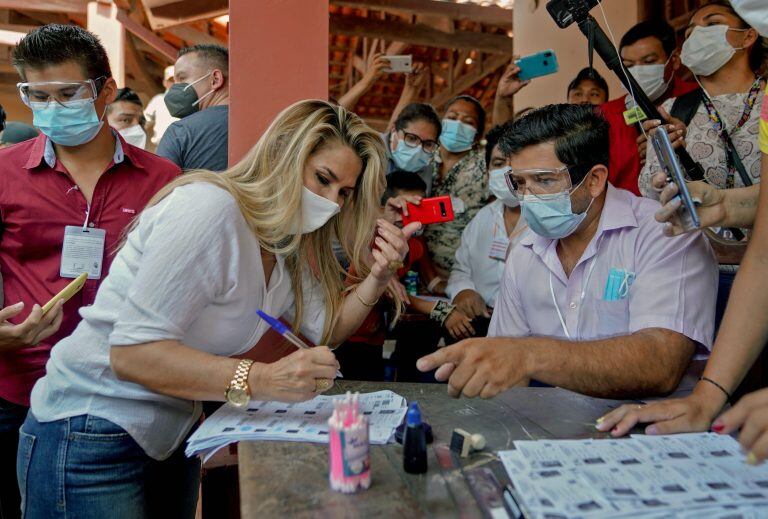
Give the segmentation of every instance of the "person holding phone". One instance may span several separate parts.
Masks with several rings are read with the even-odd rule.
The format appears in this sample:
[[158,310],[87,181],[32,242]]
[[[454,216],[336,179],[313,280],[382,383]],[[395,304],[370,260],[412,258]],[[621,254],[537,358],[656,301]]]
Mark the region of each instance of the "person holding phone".
[[[25,418],[33,385],[43,374],[52,346],[71,333],[80,321],[79,308],[93,304],[98,288],[110,269],[114,250],[127,226],[152,196],[181,172],[174,164],[129,144],[107,123],[107,107],[116,99],[117,88],[104,47],[94,35],[77,26],[52,24],[34,29],[24,36],[13,51],[13,64],[20,76],[18,90],[22,102],[31,110],[33,124],[42,132],[38,137],[0,150],[0,262],[5,308],[0,314],[0,448],[0,508],[3,519],[19,516],[19,493],[15,484],[18,431]],[[59,305],[43,316],[42,306],[85,270],[90,272],[84,288],[63,306]]]
[[[310,399],[331,386],[339,364],[328,346],[298,351],[270,364],[235,358],[249,351],[270,327],[254,315],[257,309],[282,317],[315,343],[336,346],[358,328],[382,294],[408,252],[407,238],[420,227],[415,223],[401,230],[378,217],[384,186],[384,148],[380,136],[354,114],[324,101],[308,100],[286,107],[242,161],[220,174],[204,171],[185,175],[159,192],[133,225],[93,305],[82,311],[83,321],[73,334],[55,346],[45,375],[33,389],[31,411],[21,429],[18,470],[25,514],[38,518],[66,505],[66,514],[78,518],[87,509],[90,516],[160,516],[195,517],[200,462],[184,456],[183,442],[200,417],[202,401],[225,401],[237,406],[246,405],[249,398],[293,402]],[[347,290],[331,243],[338,238],[358,277]],[[52,465],[49,460],[65,449],[66,461]],[[51,492],[51,482],[68,482]]]

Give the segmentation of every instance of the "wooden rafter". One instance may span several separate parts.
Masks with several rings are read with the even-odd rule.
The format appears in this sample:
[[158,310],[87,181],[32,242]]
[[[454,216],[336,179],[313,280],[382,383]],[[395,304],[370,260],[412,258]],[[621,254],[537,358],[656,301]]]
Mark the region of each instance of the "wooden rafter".
[[228,13],[229,0],[177,0],[169,2],[165,0],[143,0],[151,27],[155,30],[199,20],[211,18]]
[[177,26],[169,27],[166,31],[176,36],[191,45],[200,44],[213,44],[226,46],[226,43],[205,32],[196,29],[187,25],[181,25]]
[[126,11],[118,8],[116,18],[124,27],[128,31],[142,40],[167,59],[172,63],[175,62],[177,55],[177,50],[156,34],[131,18]]
[[409,14],[422,15],[432,15],[461,20],[470,20],[485,24],[512,29],[513,15],[512,10],[494,6],[485,6],[470,4],[431,0],[331,0],[332,4],[342,6],[400,12]]
[[346,16],[333,13],[330,17],[330,29],[332,33],[354,36],[364,36],[419,45],[450,49],[475,49],[490,53],[512,55],[512,38],[502,35],[462,31],[451,33],[444,32],[422,24],[412,24],[395,21],[387,21],[350,16]]
[[495,72],[500,68],[509,62],[509,58],[505,56],[500,56],[496,55],[491,57],[486,60],[482,67],[478,67],[470,73],[453,82],[453,88],[446,89],[431,98],[429,103],[436,107],[440,107],[447,102],[456,94],[468,89],[487,76]]
[[10,9],[26,11],[36,11],[60,13],[67,13],[84,15],[87,11],[87,0],[0,0],[0,9]]

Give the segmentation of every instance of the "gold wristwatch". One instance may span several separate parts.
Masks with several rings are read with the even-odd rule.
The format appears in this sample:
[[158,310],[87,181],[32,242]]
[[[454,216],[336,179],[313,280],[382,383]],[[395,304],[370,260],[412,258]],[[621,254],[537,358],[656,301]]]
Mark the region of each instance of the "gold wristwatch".
[[251,394],[248,384],[248,376],[254,361],[248,359],[242,359],[237,366],[234,377],[228,386],[225,392],[226,401],[236,407],[243,407],[247,406],[250,400]]

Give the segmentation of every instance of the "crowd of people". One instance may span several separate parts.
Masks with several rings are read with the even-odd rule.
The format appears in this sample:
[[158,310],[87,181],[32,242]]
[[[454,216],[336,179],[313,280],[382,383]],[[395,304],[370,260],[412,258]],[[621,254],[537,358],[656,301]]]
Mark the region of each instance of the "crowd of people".
[[[596,397],[635,399],[673,394],[693,359],[710,359],[690,397],[622,406],[596,421],[598,429],[620,437],[642,422],[648,434],[708,430],[728,434],[738,430],[750,464],[768,459],[768,388],[734,401],[734,393],[768,340],[768,320],[754,316],[768,296],[768,194],[759,194],[760,175],[768,170],[768,10],[757,2],[714,0],[693,12],[681,47],[666,21],[640,22],[623,35],[618,50],[625,69],[657,107],[663,119],[626,123],[625,114],[634,104],[632,91],[610,100],[607,81],[587,66],[563,90],[563,103],[515,110],[514,96],[527,85],[513,61],[500,76],[492,110],[470,95],[459,95],[438,108],[423,101],[428,67],[414,63],[385,133],[375,132],[353,110],[386,71],[386,57],[372,54],[362,80],[337,101],[301,100],[281,112],[242,160],[227,166],[229,71],[227,49],[209,44],[184,48],[164,74],[165,91],[144,106],[138,94],[115,84],[104,47],[94,35],[74,25],[46,25],[29,32],[12,51],[21,99],[32,112],[33,126],[0,118],[0,303],[0,460],[2,517],[142,517],[164,513],[193,518],[199,485],[200,462],[184,456],[183,442],[200,420],[204,402],[242,406],[251,398],[291,402],[309,399],[330,388],[339,368],[350,378],[406,380],[407,371],[417,380],[446,382],[449,395],[490,398],[514,386],[556,386]],[[698,206],[702,229],[691,230],[681,221],[679,189],[663,172],[649,137],[662,129],[702,167],[703,179],[687,185]],[[317,346],[265,362],[261,351],[275,346],[267,323],[254,317],[257,308],[282,319]],[[425,197],[449,196],[455,218],[440,224],[404,223]],[[424,325],[429,345],[399,340],[391,362],[385,362],[384,343],[409,318]],[[44,311],[42,306],[84,271],[89,274],[82,291]]]

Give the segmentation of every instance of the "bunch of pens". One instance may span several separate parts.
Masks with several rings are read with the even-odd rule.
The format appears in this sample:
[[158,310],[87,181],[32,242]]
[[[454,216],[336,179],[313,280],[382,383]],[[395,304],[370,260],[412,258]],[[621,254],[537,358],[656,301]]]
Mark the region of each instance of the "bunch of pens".
[[352,395],[348,392],[345,398],[334,400],[334,411],[328,421],[329,429],[329,480],[331,489],[345,493],[352,493],[369,488],[371,483],[369,447],[369,425],[367,417],[361,413],[359,408],[358,393]]

